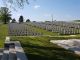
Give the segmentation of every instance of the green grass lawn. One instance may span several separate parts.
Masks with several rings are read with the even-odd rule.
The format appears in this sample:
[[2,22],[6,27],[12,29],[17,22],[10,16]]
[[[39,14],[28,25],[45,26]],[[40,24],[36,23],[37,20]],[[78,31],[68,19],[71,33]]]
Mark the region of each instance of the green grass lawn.
[[[54,40],[56,38],[52,37],[46,37],[40,36],[42,37],[11,37],[11,40],[16,40],[20,41],[25,52],[28,57],[29,60],[80,60],[80,56],[79,56],[75,54],[74,53],[74,52],[67,50],[64,49],[56,45],[49,42],[50,40]],[[65,39],[67,39],[66,36]],[[60,40],[60,37],[59,38]],[[63,39],[64,39],[64,38],[63,37]]]
[[[80,60],[80,56],[79,56],[75,54],[74,53],[74,52],[67,50],[64,49],[56,45],[49,42],[51,40],[56,40],[71,39],[75,39],[75,38],[79,39],[80,37],[80,35],[79,34],[75,36],[65,35],[58,35],[58,33],[54,33],[41,29],[40,29],[33,27],[34,30],[35,28],[37,32],[41,32],[45,35],[52,35],[50,36],[37,36],[33,37],[25,36],[26,37],[19,36],[21,37],[15,36],[11,37],[11,40],[15,40],[18,41],[16,40],[20,41],[23,48],[25,52],[28,57],[29,60]],[[2,48],[4,44],[5,37],[8,35],[8,29],[7,25],[3,24],[0,24],[0,48]]]
[[4,41],[6,36],[7,36],[8,32],[8,28],[6,24],[0,24],[0,47],[1,49],[4,45]]

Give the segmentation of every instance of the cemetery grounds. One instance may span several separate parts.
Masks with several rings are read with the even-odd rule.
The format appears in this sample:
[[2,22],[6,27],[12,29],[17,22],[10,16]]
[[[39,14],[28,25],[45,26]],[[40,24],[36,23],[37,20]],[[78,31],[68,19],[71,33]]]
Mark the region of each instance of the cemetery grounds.
[[[60,48],[62,47],[55,45],[57,44],[50,43],[50,40],[56,40],[71,39],[75,39],[75,38],[79,39],[80,37],[80,35],[72,36],[68,35],[70,36],[66,35],[61,35],[55,34],[57,35],[54,34],[50,36],[20,36],[21,37],[17,36],[10,36],[11,40],[15,40],[20,41],[23,48],[29,60],[80,60],[80,56],[79,56],[75,54],[73,53],[75,52],[68,50],[63,49],[65,48]],[[8,35],[7,31],[8,33],[7,25],[1,24],[0,25],[0,46],[1,48],[5,46],[3,46],[4,44],[5,37]],[[40,28],[40,32],[41,31],[45,31],[46,34],[47,31],[43,30],[41,30]],[[53,33],[49,32],[51,33],[48,32],[48,35]],[[39,29],[35,28],[35,29],[39,30]]]

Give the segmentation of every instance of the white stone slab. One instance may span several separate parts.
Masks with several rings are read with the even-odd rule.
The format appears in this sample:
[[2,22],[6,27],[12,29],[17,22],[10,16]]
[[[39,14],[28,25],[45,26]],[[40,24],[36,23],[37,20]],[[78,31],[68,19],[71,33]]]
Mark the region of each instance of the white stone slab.
[[75,53],[80,55],[80,40],[78,39],[71,39],[69,40],[51,40],[50,42],[58,45],[59,46],[63,47],[63,48],[71,50],[75,52]]
[[15,48],[17,59],[18,60],[28,60],[28,59],[25,54],[23,48],[22,49],[21,45],[19,41],[16,41],[15,44]]

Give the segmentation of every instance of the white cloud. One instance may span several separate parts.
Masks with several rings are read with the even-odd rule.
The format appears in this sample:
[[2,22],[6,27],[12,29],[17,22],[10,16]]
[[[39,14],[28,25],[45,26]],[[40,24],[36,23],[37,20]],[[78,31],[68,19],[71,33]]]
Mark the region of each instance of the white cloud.
[[40,8],[40,5],[35,5],[34,8],[36,9]]

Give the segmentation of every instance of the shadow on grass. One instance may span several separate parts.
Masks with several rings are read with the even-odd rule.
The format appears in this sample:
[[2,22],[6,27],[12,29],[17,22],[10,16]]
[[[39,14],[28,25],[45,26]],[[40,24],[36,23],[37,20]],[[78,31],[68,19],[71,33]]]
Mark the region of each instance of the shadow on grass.
[[46,47],[34,45],[26,44],[22,44],[23,47],[26,53],[26,55],[27,55],[29,60],[80,60],[80,57],[77,55],[73,53],[75,52],[67,50],[66,50],[62,48],[57,46],[55,47],[48,47],[44,46]]
[[18,38],[19,37],[15,38],[17,37],[11,39],[14,40],[20,41],[23,48],[25,52],[28,57],[29,60],[80,60],[80,56],[79,56],[73,53],[75,52],[68,50],[66,50],[56,45],[49,42],[49,40],[56,40],[56,38],[58,39],[67,39],[65,36],[64,38],[60,37],[59,38],[55,37],[49,37],[51,38],[47,37],[24,37],[26,38],[22,37]]

